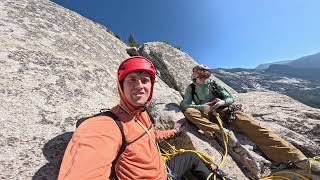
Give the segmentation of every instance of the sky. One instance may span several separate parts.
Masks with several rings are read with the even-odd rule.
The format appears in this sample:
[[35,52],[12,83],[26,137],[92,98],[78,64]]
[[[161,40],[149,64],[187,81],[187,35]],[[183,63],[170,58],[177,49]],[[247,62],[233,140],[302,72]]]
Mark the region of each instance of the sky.
[[163,41],[180,48],[201,64],[205,64],[211,68],[253,68],[260,64],[286,60],[292,60],[320,52],[320,0],[314,0],[202,0],[108,0],[52,0],[58,4],[78,13],[105,26],[126,42],[131,33],[139,43],[155,41]]

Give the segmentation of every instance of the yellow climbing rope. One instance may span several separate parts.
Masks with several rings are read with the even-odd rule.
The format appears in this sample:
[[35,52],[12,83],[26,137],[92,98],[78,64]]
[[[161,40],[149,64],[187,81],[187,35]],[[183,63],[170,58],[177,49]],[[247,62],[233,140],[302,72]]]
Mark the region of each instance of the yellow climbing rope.
[[[154,141],[150,133],[146,127],[138,120],[137,119],[137,123],[141,126],[151,139],[153,141],[157,148],[163,158],[165,162],[171,159],[175,156],[182,153],[188,152],[192,152],[196,154],[200,157],[203,162],[209,165],[214,164],[213,159],[208,155],[202,152],[197,151],[193,150],[177,149],[173,146],[168,143],[169,142],[163,141],[164,142],[172,149],[173,153],[170,153],[159,147],[159,144]],[[213,173],[210,173],[207,178],[207,180],[213,175]],[[214,174],[214,179],[215,180],[216,180],[216,174]],[[168,177],[168,180],[172,179],[169,177]],[[223,180],[226,180],[224,179],[226,178],[222,177]],[[218,117],[220,120],[220,121],[222,120]],[[165,166],[167,167],[166,163]],[[221,162],[220,164],[222,164]],[[223,131],[223,128],[222,129]],[[227,139],[227,136],[226,137]]]
[[[175,156],[186,152],[192,152],[196,154],[200,157],[202,161],[209,165],[212,164],[214,164],[213,159],[208,155],[202,152],[197,151],[193,150],[180,149],[176,149],[176,148],[165,141],[162,142],[165,142],[171,149],[171,153],[164,150],[165,149],[160,149],[159,145],[157,143],[157,147],[165,161],[167,161],[171,159]],[[228,140],[228,136],[223,127],[221,118],[217,112],[212,112],[218,121],[219,126],[221,131],[222,136],[225,150],[224,154],[220,163],[217,168],[221,168],[223,166],[227,156],[228,151],[227,146]],[[214,179],[215,180],[216,180],[216,174],[212,173],[207,177],[207,180],[209,180],[213,175]],[[224,180],[226,178],[222,177],[223,179]]]
[[[270,176],[259,179],[260,180],[291,180],[291,178],[286,177],[292,175],[294,175],[295,177],[299,177],[302,180],[309,180],[309,178],[298,173],[286,171],[280,171],[275,173]],[[309,162],[309,174],[311,174],[311,168],[313,164],[317,161],[320,161],[320,156],[316,156],[314,157],[309,159],[308,164]],[[281,175],[282,173],[282,177]],[[284,175],[288,175],[286,176]]]
[[[261,180],[291,180],[291,178],[287,177],[290,176],[291,175],[293,175],[297,177],[301,178],[301,180],[309,180],[309,178],[302,175],[294,172],[285,171],[282,171],[275,173],[270,176],[258,179]],[[285,177],[286,173],[288,176],[286,176]]]
[[[213,163],[213,159],[208,155],[202,152],[201,152],[194,150],[178,149],[177,149],[173,146],[167,142],[166,141],[162,141],[165,142],[171,149],[172,153],[168,153],[170,152],[163,150],[165,149],[161,149],[161,154],[165,161],[172,159],[176,155],[188,152],[192,152],[198,155],[201,159],[201,160],[207,164],[211,164]],[[160,148],[158,145],[158,149],[160,150]]]
[[[173,153],[170,153],[166,151],[163,149],[160,150],[160,148],[158,144],[157,146],[161,154],[161,155],[165,160],[166,161],[171,159],[175,156],[179,154],[181,154],[187,152],[192,152],[196,154],[200,157],[202,161],[208,165],[213,164],[213,159],[208,155],[202,152],[197,151],[193,150],[179,149],[177,149],[173,146],[168,143],[169,142],[163,141],[164,142],[172,149]],[[214,174],[214,180],[216,180],[216,174],[212,173],[210,173],[206,179],[207,180],[209,180]],[[225,177],[222,177],[223,180],[225,180]]]
[[[193,150],[180,149],[176,149],[176,148],[165,141],[162,142],[164,142],[171,148],[172,152],[171,154],[163,149],[160,150],[160,147],[157,145],[159,151],[160,151],[163,158],[165,159],[165,161],[172,159],[172,158],[178,154],[184,153],[187,152],[193,152],[197,154],[206,164],[211,164],[213,163],[213,159],[208,155],[202,152],[197,151]],[[215,112],[213,112],[213,115],[217,118],[220,129],[221,128],[223,140],[224,142],[225,151],[222,159],[218,167],[222,167],[226,159],[228,150],[227,148],[228,136],[226,132],[224,130],[222,125],[222,121],[220,118],[219,114]]]
[[309,158],[308,164],[309,162],[309,173],[311,173],[311,168],[314,163],[316,163],[316,161],[320,162],[320,156],[316,156],[314,157],[310,159]]
[[[260,180],[292,180],[284,175],[286,175],[286,174],[290,176],[290,175],[294,175],[302,180],[309,180],[309,178],[298,173],[285,171],[281,171],[273,174],[271,176],[259,179]],[[218,122],[218,124],[222,134],[223,142],[225,149],[225,151],[222,159],[218,167],[219,168],[221,168],[223,165],[226,159],[228,151],[227,147],[228,141],[228,136],[223,127],[221,118],[220,117],[219,113],[215,112],[212,112],[212,113],[216,118]],[[315,156],[308,161],[309,163],[309,174],[311,174],[311,168],[313,164],[317,161],[320,161],[320,156]],[[213,174],[210,174],[207,179],[208,180],[212,175]],[[216,176],[214,176],[214,180],[216,180]]]
[[225,132],[223,127],[221,118],[220,117],[219,113],[218,113],[214,111],[212,113],[216,118],[218,122],[219,128],[220,128],[223,140],[224,147],[225,149],[224,154],[220,163],[218,166],[218,168],[222,167],[223,166],[227,156],[228,152],[227,144],[228,142],[228,136],[226,132]]
[[206,179],[206,180],[210,180],[211,176],[212,178],[213,173],[210,173]]

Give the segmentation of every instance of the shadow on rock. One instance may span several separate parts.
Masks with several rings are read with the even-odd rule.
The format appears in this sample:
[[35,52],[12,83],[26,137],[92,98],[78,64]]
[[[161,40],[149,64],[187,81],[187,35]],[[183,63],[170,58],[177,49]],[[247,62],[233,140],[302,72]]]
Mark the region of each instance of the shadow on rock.
[[32,179],[35,180],[57,180],[60,167],[60,165],[62,160],[67,146],[72,136],[73,132],[68,132],[61,134],[50,140],[45,144],[43,149],[43,154],[45,158],[50,162],[40,168],[35,174]]
[[176,103],[169,103],[165,105],[165,110],[168,111],[175,111],[177,114],[177,112],[181,112],[180,105]]

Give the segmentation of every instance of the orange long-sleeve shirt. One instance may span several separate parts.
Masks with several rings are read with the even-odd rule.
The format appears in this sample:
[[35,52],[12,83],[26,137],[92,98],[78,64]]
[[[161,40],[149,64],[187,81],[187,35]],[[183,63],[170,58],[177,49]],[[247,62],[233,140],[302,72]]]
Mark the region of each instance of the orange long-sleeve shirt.
[[[122,142],[121,132],[115,122],[110,117],[104,116],[99,116],[87,120],[78,127],[74,133],[72,138],[69,143],[64,155],[59,174],[58,180],[74,180],[87,179],[102,180],[109,179],[111,171],[112,162],[116,157]],[[144,130],[132,117],[132,116],[125,112],[118,106],[115,106],[112,110],[120,119],[123,125],[124,131],[128,144],[126,148],[119,158],[116,165],[116,172],[118,179],[155,179],[164,180],[167,176],[164,162],[154,143],[155,140],[161,138],[161,139],[171,137],[176,133],[172,130],[162,131],[155,131],[154,126],[149,130],[151,137]],[[153,125],[147,112],[143,112],[135,117],[146,127],[148,128]]]

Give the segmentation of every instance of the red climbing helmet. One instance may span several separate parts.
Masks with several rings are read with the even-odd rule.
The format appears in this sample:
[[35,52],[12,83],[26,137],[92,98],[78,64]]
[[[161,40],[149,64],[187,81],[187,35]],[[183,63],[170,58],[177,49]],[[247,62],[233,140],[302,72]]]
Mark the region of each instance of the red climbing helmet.
[[141,56],[134,56],[127,59],[122,62],[118,69],[118,82],[123,81],[126,76],[127,75],[132,72],[137,71],[143,71],[149,73],[151,77],[152,83],[156,82],[155,81],[155,68],[151,61]]

